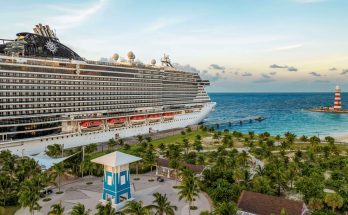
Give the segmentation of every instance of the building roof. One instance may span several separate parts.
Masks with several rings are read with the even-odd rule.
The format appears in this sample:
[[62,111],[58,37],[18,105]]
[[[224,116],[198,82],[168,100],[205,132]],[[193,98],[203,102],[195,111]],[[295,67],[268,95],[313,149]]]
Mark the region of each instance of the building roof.
[[46,170],[50,168],[56,164],[61,162],[75,155],[76,153],[72,155],[66,157],[58,158],[53,158],[47,155],[46,152],[42,152],[34,156],[27,156],[33,159],[39,164],[42,169]]
[[282,209],[284,209],[288,215],[301,215],[304,209],[305,209],[303,201],[298,201],[286,199],[282,197],[278,197],[247,191],[243,191],[239,199],[237,207],[241,210],[247,212],[259,215],[268,215],[272,214],[279,215]]
[[[197,174],[199,174],[204,170],[205,166],[201,165],[196,165],[192,164],[182,163],[182,165],[186,167],[192,171]],[[160,166],[170,168],[169,165],[169,160],[161,158],[157,158],[157,164]]]
[[92,162],[108,166],[114,167],[135,162],[141,160],[142,158],[131,155],[117,151],[110,153],[100,157],[91,160]]

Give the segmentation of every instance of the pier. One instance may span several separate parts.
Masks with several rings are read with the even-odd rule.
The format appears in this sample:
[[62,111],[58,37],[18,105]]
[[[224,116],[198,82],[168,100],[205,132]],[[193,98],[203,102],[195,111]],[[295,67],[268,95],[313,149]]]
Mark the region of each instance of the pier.
[[225,120],[219,121],[208,121],[203,123],[204,125],[209,126],[213,126],[217,128],[221,127],[219,126],[222,125],[228,125],[228,127],[232,127],[234,125],[242,125],[245,123],[251,123],[255,121],[261,122],[262,121],[266,119],[265,117],[261,116],[248,116],[248,117],[232,119]]

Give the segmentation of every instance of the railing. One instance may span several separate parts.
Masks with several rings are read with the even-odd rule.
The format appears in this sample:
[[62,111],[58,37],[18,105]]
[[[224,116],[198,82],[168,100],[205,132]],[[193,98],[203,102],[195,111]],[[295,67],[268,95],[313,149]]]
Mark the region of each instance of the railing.
[[4,125],[21,124],[38,123],[44,122],[48,122],[57,121],[61,120],[61,117],[54,117],[56,118],[43,119],[39,119],[23,120],[8,121],[4,122],[6,121],[0,121],[0,125]]

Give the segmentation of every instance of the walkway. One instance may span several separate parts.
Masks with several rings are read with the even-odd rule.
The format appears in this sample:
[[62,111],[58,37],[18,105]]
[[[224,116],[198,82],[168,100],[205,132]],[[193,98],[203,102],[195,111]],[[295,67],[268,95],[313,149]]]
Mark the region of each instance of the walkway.
[[[79,202],[85,205],[86,208],[92,210],[91,214],[95,214],[96,210],[95,208],[101,198],[102,182],[100,177],[86,177],[69,184],[62,186],[63,194],[52,194],[48,196],[53,200],[47,202],[43,202],[42,199],[38,202],[43,208],[38,212],[34,211],[36,215],[46,215],[49,211],[51,205],[61,202],[65,208],[65,214],[68,214],[74,204]],[[142,201],[145,205],[152,204],[153,198],[152,193],[158,192],[162,194],[166,194],[171,204],[176,205],[178,209],[175,214],[182,215],[188,215],[188,205],[183,200],[179,201],[177,196],[178,190],[172,187],[177,184],[175,181],[166,179],[164,182],[156,182],[158,181],[151,182],[147,181],[151,178],[156,179],[155,175],[153,177],[146,175],[139,175],[140,180],[132,180],[136,191],[134,196],[137,201]],[[199,209],[191,212],[192,215],[199,215],[201,211],[211,210],[211,206],[206,196],[201,193],[194,204]],[[30,214],[28,209],[21,208],[15,215],[25,215]],[[87,185],[86,182],[94,182],[91,185]],[[131,175],[132,179],[137,176]],[[55,193],[58,190],[54,190]]]

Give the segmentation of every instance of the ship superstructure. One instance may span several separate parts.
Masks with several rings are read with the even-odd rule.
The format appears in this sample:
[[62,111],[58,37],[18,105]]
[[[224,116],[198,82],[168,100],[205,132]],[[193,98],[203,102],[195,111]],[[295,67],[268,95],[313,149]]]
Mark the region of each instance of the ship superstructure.
[[199,74],[180,71],[174,68],[166,55],[161,59],[162,65],[158,66],[154,59],[149,66],[135,61],[135,56],[133,52],[128,53],[128,61],[124,62],[118,61],[119,55],[113,54],[111,62],[88,61],[84,59],[72,50],[61,43],[49,26],[37,25],[34,29],[34,33],[18,33],[16,40],[0,40],[0,149],[9,149],[15,153],[33,154],[43,151],[47,145],[57,143],[69,147],[106,141],[111,138],[121,138],[191,125],[201,122],[213,108],[215,104],[211,102],[204,88],[210,81],[200,79]]

